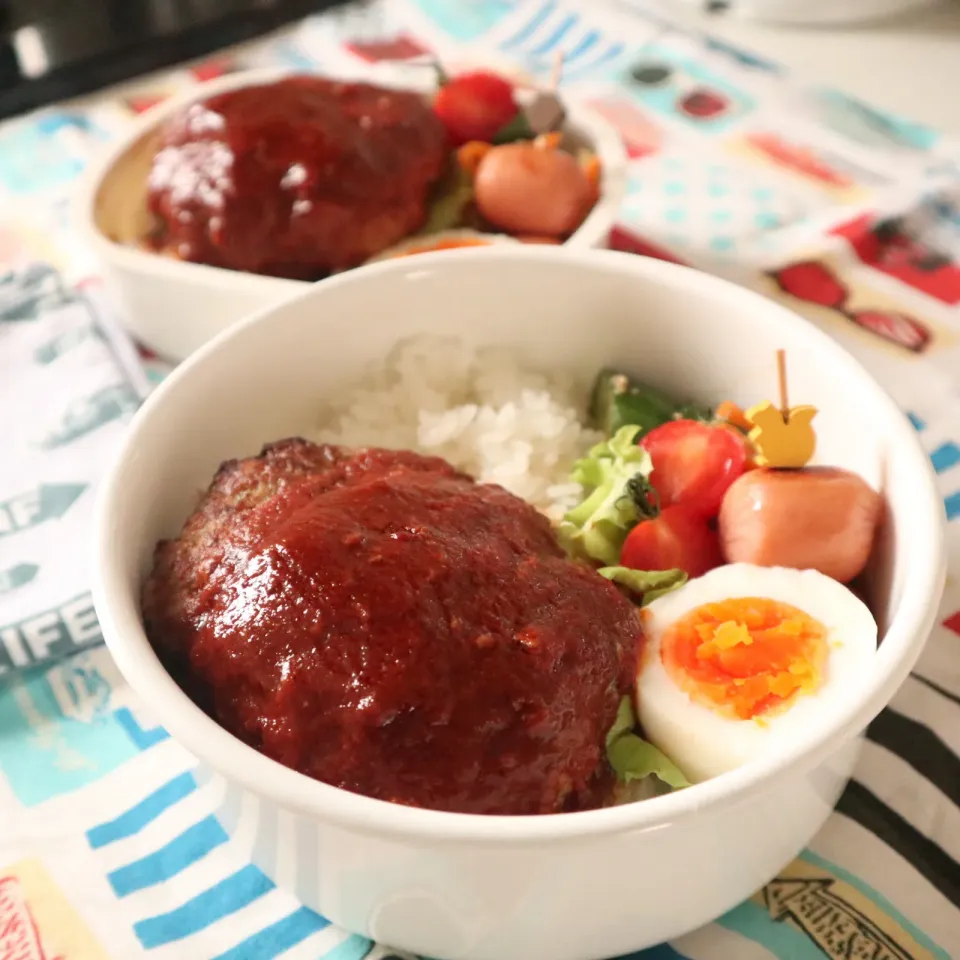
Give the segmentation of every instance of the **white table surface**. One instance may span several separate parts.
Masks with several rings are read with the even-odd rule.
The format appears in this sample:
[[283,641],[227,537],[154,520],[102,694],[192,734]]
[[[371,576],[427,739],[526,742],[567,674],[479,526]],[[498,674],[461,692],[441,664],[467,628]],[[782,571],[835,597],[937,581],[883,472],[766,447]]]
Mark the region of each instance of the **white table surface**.
[[876,105],[960,137],[960,0],[943,0],[937,5],[896,19],[847,27],[782,27],[720,15],[707,15],[679,0],[659,0],[675,21],[754,51],[797,72],[866,99]]

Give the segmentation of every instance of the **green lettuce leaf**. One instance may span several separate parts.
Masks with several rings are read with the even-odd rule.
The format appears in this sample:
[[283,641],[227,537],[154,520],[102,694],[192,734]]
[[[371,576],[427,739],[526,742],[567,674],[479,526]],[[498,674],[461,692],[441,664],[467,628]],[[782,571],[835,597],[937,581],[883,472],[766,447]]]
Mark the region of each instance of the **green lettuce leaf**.
[[590,491],[583,501],[565,515],[558,529],[561,542],[572,553],[612,566],[618,563],[621,548],[628,532],[641,518],[649,507],[646,498],[649,488],[645,482],[653,470],[649,454],[634,442],[638,431],[636,426],[624,426],[609,439],[594,446],[586,456],[575,463],[571,475],[572,480],[581,484]]
[[655,746],[634,733],[635,719],[630,698],[625,696],[620,702],[617,717],[607,736],[606,745],[607,758],[618,779],[624,783],[643,779],[649,776],[655,776],[673,789],[681,789],[691,785],[678,767]]
[[632,732],[635,726],[636,721],[630,697],[624,696],[620,701],[616,718],[606,737],[606,746],[608,750],[615,741],[624,735]]
[[683,585],[689,579],[685,571],[678,569],[662,571],[649,571],[637,570],[621,566],[609,566],[598,569],[598,574],[625,587],[630,591],[642,597],[643,606]]
[[474,199],[473,181],[458,165],[454,165],[436,186],[428,207],[426,220],[416,235],[427,236],[462,226],[466,209]]
[[619,780],[626,783],[643,779],[651,775],[655,776],[673,789],[681,789],[691,785],[677,766],[656,747],[635,734],[627,734],[616,741],[607,751],[608,760]]

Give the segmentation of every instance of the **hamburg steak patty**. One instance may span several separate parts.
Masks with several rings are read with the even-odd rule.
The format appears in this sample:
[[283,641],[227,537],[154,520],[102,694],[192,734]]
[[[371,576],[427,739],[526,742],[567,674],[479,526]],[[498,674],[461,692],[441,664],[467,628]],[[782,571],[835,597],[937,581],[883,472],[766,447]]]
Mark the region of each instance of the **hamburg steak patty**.
[[342,83],[311,76],[295,76],[267,85],[238,88],[190,105],[167,123],[148,180],[148,206],[159,225],[152,242],[159,250],[185,260],[238,270],[297,279],[314,279],[332,270],[355,266],[418,229],[425,221],[428,190],[444,169],[450,149],[443,126],[421,95],[358,83]]
[[159,543],[142,602],[149,637],[174,678],[226,729],[274,759],[321,781],[384,800],[442,810],[505,814],[538,814],[600,805],[609,786],[604,740],[635,671],[641,629],[631,603],[593,570],[565,558],[545,517],[499,486],[478,484],[443,461],[409,452],[320,446],[293,438],[268,446],[259,457],[225,463],[177,539]]

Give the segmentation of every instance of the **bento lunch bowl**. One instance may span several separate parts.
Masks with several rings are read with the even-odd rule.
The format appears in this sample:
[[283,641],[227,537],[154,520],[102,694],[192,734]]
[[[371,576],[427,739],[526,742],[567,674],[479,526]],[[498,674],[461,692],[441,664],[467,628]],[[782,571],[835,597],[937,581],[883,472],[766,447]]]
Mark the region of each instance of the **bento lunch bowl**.
[[[618,956],[671,939],[705,924],[750,896],[801,850],[827,819],[854,766],[865,726],[887,704],[917,659],[936,614],[945,570],[943,506],[926,456],[904,415],[859,364],[817,328],[763,297],[687,268],[626,254],[517,246],[485,251],[462,250],[393,261],[337,276],[231,327],[175,371],[138,412],[101,492],[95,530],[95,602],[109,649],[127,680],[159,721],[209,770],[223,778],[239,817],[223,826],[253,840],[254,857],[265,872],[331,921],[396,948],[451,960],[588,960]],[[691,788],[642,802],[586,812],[534,817],[499,817],[444,813],[395,805],[342,791],[280,766],[233,737],[195,706],[164,670],[145,636],[138,595],[158,539],[175,535],[222,460],[256,454],[266,442],[311,429],[321,405],[404,337],[424,333],[457,335],[471,345],[510,344],[526,362],[546,368],[575,365],[590,373],[610,362],[665,390],[710,402],[724,397],[744,406],[775,391],[774,353],[782,347],[789,357],[791,396],[818,407],[818,461],[857,471],[886,496],[888,515],[869,566],[868,591],[882,637],[872,674],[842,708],[809,729],[804,743]]]
[[[309,282],[264,276],[182,261],[144,249],[136,244],[149,230],[150,216],[146,206],[146,181],[163,123],[186,105],[228,90],[273,82],[294,71],[287,69],[264,69],[247,71],[205,82],[146,111],[90,171],[77,198],[76,226],[95,256],[108,285],[123,306],[122,320],[133,337],[166,359],[180,361],[237,320],[307,289]],[[626,154],[620,138],[608,121],[587,107],[569,103],[564,130],[595,151],[602,167],[599,199],[578,229],[566,240],[566,249],[606,247],[626,187]],[[432,88],[432,70],[379,65],[342,77],[428,93]]]

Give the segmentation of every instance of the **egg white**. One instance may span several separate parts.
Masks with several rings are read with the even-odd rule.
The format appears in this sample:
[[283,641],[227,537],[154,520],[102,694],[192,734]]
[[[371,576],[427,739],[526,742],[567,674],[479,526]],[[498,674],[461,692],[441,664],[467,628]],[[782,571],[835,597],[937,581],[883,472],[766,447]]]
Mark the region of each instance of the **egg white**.
[[[672,759],[691,782],[703,781],[734,769],[755,758],[785,749],[809,738],[812,729],[822,726],[827,716],[848,702],[867,674],[877,648],[877,626],[868,608],[847,587],[816,571],[734,564],[717,568],[652,602],[640,612],[646,638],[636,685],[637,715],[646,738]],[[700,606],[740,597],[757,597],[790,604],[825,625],[828,653],[822,683],[813,693],[799,693],[786,705],[759,720],[725,716],[694,700],[672,681],[661,660],[662,635],[674,622]]]

